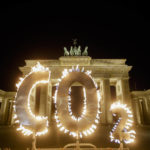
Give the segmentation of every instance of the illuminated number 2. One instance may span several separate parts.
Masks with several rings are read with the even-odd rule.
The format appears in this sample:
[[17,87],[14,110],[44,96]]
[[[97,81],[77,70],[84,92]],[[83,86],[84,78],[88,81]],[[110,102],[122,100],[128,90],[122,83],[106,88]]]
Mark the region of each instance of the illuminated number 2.
[[110,131],[110,135],[111,141],[113,141],[117,143],[123,142],[124,141],[125,143],[129,143],[134,142],[135,136],[135,131],[133,130],[129,130],[131,127],[133,122],[132,118],[133,118],[132,112],[127,108],[125,104],[121,104],[120,102],[117,102],[112,104],[110,109],[115,117],[116,115],[120,118],[118,120],[115,124],[111,132]]

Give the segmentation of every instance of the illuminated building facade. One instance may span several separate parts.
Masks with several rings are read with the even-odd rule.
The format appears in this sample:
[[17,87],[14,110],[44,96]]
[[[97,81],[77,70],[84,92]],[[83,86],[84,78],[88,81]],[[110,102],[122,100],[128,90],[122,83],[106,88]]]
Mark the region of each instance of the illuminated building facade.
[[[112,114],[110,111],[110,105],[117,100],[130,106],[133,112],[135,125],[139,127],[144,127],[142,126],[150,127],[150,90],[144,91],[130,91],[129,82],[129,72],[132,67],[125,64],[126,60],[124,59],[93,59],[88,56],[63,56],[58,59],[52,60],[26,60],[26,65],[19,68],[23,75],[24,76],[30,72],[31,67],[35,65],[39,61],[43,66],[48,67],[51,71],[51,80],[49,85],[42,85],[35,88],[32,92],[30,99],[31,100],[30,104],[32,107],[31,109],[36,113],[43,115],[48,116],[49,122],[53,122],[53,112],[52,108],[53,102],[53,94],[55,90],[55,84],[57,83],[57,79],[61,77],[62,71],[66,68],[70,68],[77,65],[82,68],[83,66],[87,70],[91,70],[93,74],[91,74],[95,81],[98,85],[102,96],[101,103],[101,112],[102,112],[99,125],[106,126],[111,126],[113,123],[113,119]],[[15,124],[13,118],[13,100],[14,102],[16,92],[7,92],[0,90],[0,130],[4,128],[9,128],[13,127],[14,129]],[[82,86],[78,83],[76,83],[72,86]]]

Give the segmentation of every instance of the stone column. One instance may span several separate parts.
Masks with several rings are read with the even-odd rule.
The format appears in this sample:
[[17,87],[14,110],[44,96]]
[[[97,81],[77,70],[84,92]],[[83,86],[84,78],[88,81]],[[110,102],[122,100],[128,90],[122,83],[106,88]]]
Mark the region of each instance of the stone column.
[[39,105],[40,103],[39,110],[39,115],[42,116],[46,116],[46,113],[47,109],[46,111],[47,101],[48,89],[48,85],[47,84],[44,84],[40,85],[40,101]]
[[39,114],[43,116],[47,116],[49,121],[50,121],[51,114],[51,110],[52,96],[52,86],[50,82],[49,84],[45,84],[41,85],[40,96],[40,105],[39,109],[40,107],[39,112]]
[[131,99],[129,85],[129,80],[126,78],[121,78],[117,80],[116,89],[117,96],[117,100],[119,100],[123,103],[126,104],[131,107]]
[[1,115],[0,114],[1,118],[1,124],[3,124],[3,126],[6,122],[7,116],[8,106],[7,108],[8,102],[8,100],[3,98],[2,100],[1,113],[0,111]]
[[148,102],[146,101],[148,101],[146,97],[147,96],[143,96],[143,98],[145,105],[146,113],[148,116],[148,110],[149,110],[148,106]]
[[134,116],[135,124],[139,124],[140,126],[141,122],[141,119],[140,110],[138,98],[134,98],[133,100],[133,104],[131,105],[133,105],[133,109],[134,115],[133,113]]
[[104,123],[112,123],[112,113],[110,112],[111,100],[110,85],[110,83],[109,78],[103,78],[101,81],[100,87],[102,99],[101,100],[101,113],[102,111],[101,118],[101,122]]
[[48,88],[47,101],[47,106],[46,104],[47,108],[46,110],[48,111],[46,113],[48,117],[49,123],[51,120],[51,112],[52,98],[52,83],[50,83],[48,84]]
[[[15,113],[14,110],[14,108],[12,108],[12,113],[11,118],[10,125],[13,125],[15,123],[15,119],[13,118]],[[13,106],[12,105],[12,107],[13,107]]]
[[138,99],[138,103],[140,116],[141,120],[140,118],[141,122],[141,124],[144,124],[144,120],[145,122],[143,115],[144,115],[144,111],[142,106],[141,105],[143,104],[141,104],[143,100],[144,99],[139,98],[141,99]]
[[33,89],[30,96],[30,108],[34,115],[35,114],[36,115],[35,111],[36,97],[36,87],[34,88]]
[[146,96],[146,102],[147,112],[148,120],[148,124],[150,124],[150,97],[148,96]]
[[148,104],[148,100],[146,96],[141,97],[143,98],[144,106],[145,106],[145,110],[144,113],[145,111],[144,116],[145,114],[144,118],[145,116],[145,120],[146,122],[144,123],[149,124],[150,124],[150,120],[149,111]]
[[8,113],[8,120],[7,124],[10,125],[11,125],[12,121],[13,113],[13,100],[9,100],[9,104],[10,102],[9,106],[8,110],[9,108]]
[[0,97],[0,124],[2,124],[2,97]]

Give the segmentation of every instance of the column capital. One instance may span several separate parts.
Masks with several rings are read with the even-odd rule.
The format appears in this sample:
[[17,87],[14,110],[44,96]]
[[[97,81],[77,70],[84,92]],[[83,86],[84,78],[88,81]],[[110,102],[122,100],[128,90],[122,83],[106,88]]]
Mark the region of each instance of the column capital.
[[110,82],[110,78],[108,77],[109,78],[103,77],[99,79],[101,80],[99,81],[109,80]]
[[132,98],[133,102],[138,103],[138,98]]
[[118,76],[117,81],[120,80],[129,80],[129,77],[119,77]]

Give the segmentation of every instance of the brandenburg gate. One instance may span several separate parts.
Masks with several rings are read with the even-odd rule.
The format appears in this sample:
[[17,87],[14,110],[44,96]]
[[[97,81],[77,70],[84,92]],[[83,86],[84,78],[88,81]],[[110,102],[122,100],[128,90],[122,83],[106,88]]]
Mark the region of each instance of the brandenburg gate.
[[[72,55],[68,53],[67,49],[63,49],[65,50],[65,55],[58,58],[59,59],[39,60],[25,60],[25,66],[19,67],[20,71],[22,72],[23,76],[27,75],[30,71],[32,67],[36,65],[37,61],[44,66],[49,68],[51,71],[51,76],[50,81],[48,85],[42,85],[38,86],[32,91],[30,99],[30,105],[32,110],[35,111],[36,103],[38,98],[38,113],[44,116],[48,116],[49,120],[51,119],[52,115],[53,94],[53,90],[64,69],[69,69],[78,65],[81,69],[83,66],[85,70],[91,70],[92,72],[91,76],[92,76],[97,84],[100,91],[101,97],[101,108],[100,125],[113,125],[113,117],[110,111],[110,105],[114,102],[119,100],[119,101],[128,105],[132,110],[135,124],[140,126],[143,125],[150,125],[150,90],[144,91],[130,91],[129,82],[129,72],[133,67],[126,64],[126,59],[93,59],[89,56],[87,56],[87,48],[85,53]],[[0,89],[0,126],[11,126],[15,124],[13,117],[14,112],[13,111],[13,104],[15,97],[16,92],[7,92]],[[82,84],[76,83],[72,86],[80,86]],[[115,96],[113,99],[112,87]],[[77,49],[80,50],[80,47]]]
[[[112,85],[115,89],[116,95],[116,100],[119,100],[131,106],[135,103],[135,107],[133,108],[135,120],[135,123],[142,124],[143,119],[143,115],[147,114],[147,118],[150,111],[148,107],[150,91],[144,92],[145,91],[135,92],[137,91],[130,92],[129,83],[129,72],[133,66],[125,65],[126,59],[93,59],[88,56],[63,56],[56,60],[25,60],[26,64],[25,66],[19,68],[21,72],[25,75],[29,72],[31,67],[35,65],[39,61],[43,65],[47,67],[51,70],[51,81],[49,86],[43,85],[40,90],[40,106],[39,110],[40,114],[47,114],[50,118],[51,110],[51,106],[53,97],[52,96],[52,87],[56,85],[57,80],[61,75],[62,71],[66,68],[70,68],[73,66],[79,65],[79,67],[83,67],[87,70],[92,70],[92,76],[95,80],[98,83],[102,98],[101,103],[101,111],[103,112],[101,115],[101,124],[112,124],[112,115],[109,109],[112,102],[111,93],[111,89]],[[0,90],[0,119],[1,117],[0,124],[13,124],[12,113],[12,103],[15,96],[15,92],[7,92]],[[31,103],[34,103],[36,93],[36,89],[32,92]],[[141,101],[144,99],[143,104]],[[80,86],[76,84],[75,86]]]
[[[130,105],[131,105],[131,100],[129,88],[129,78],[128,73],[132,67],[125,65],[125,59],[92,59],[91,57],[87,56],[63,56],[65,57],[61,57],[57,60],[38,60],[41,64],[47,67],[51,70],[51,85],[47,86],[45,85],[41,87],[40,106],[40,114],[47,113],[45,112],[49,113],[46,115],[50,116],[50,109],[49,111],[52,101],[52,87],[57,83],[57,79],[59,79],[63,70],[66,68],[70,68],[73,66],[79,65],[79,67],[84,67],[86,71],[87,70],[91,70],[92,72],[92,76],[98,84],[101,92],[102,100],[101,108],[103,113],[101,115],[101,123],[103,123],[107,124],[112,123],[112,115],[109,110],[111,103],[112,103],[111,98],[110,86],[112,86],[116,87],[116,91],[117,99]],[[18,68],[22,71],[22,72],[25,76],[30,70],[31,66],[33,66],[36,64],[37,60],[26,60],[26,66]],[[35,96],[35,93],[31,93],[33,94],[33,100]],[[43,100],[47,100],[44,103]],[[74,85],[77,86],[79,85]]]

